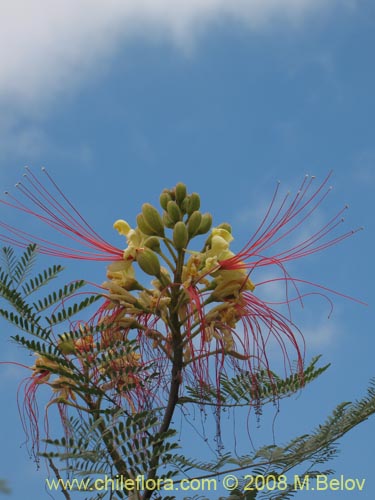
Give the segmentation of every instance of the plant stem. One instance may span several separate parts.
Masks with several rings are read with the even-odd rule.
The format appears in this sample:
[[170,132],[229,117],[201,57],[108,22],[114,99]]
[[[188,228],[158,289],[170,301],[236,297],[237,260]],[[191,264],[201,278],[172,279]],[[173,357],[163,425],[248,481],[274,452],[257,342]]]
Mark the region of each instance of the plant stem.
[[49,465],[53,471],[58,481],[60,481],[62,494],[64,495],[67,500],[71,500],[71,498],[67,490],[63,487],[60,474],[58,469],[55,465],[51,458],[48,458],[48,461]]
[[[170,313],[170,319],[169,324],[171,328],[173,357],[172,363],[171,378],[168,401],[164,416],[157,435],[163,435],[169,428],[178,400],[179,389],[182,382],[183,356],[182,338],[181,331],[181,326],[176,306],[179,302],[180,298],[180,286],[172,288],[171,294]],[[176,270],[174,276],[174,283],[181,283],[181,278],[184,260],[184,250],[178,251]],[[150,462],[150,471],[147,479],[155,479],[159,462],[159,457],[156,452]],[[143,500],[149,499],[153,493],[153,489],[149,489],[144,492]],[[161,441],[154,443],[155,452]]]

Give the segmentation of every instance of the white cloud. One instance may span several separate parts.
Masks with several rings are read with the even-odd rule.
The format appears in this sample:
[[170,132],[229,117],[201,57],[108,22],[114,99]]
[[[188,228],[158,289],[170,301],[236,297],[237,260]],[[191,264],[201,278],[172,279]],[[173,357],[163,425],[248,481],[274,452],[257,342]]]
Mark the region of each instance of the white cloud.
[[[61,92],[73,87],[91,74],[91,70],[100,71],[118,46],[127,38],[134,36],[171,39],[183,47],[190,44],[198,33],[211,23],[231,19],[241,21],[254,30],[273,22],[288,21],[297,22],[310,13],[337,4],[338,0],[139,0],[68,0],[53,2],[49,0],[4,0],[0,7],[0,100],[16,103],[23,109],[30,106],[36,111],[41,102],[59,96]],[[340,4],[351,5],[356,0],[340,0]]]
[[339,333],[337,324],[325,318],[313,324],[315,326],[309,325],[301,329],[307,346],[308,348],[322,349],[332,344],[338,337]]

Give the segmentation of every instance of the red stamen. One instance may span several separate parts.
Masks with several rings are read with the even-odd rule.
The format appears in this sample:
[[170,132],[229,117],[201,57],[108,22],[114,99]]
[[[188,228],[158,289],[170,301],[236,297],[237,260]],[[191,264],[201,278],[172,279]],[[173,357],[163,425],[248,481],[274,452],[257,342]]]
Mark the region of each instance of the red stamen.
[[[113,246],[100,237],[75,208],[45,169],[43,171],[57,193],[57,197],[53,196],[28,168],[29,175],[24,173],[24,177],[29,184],[29,187],[19,183],[15,186],[28,201],[29,205],[23,203],[15,197],[6,192],[12,202],[0,199],[1,203],[37,218],[58,232],[89,249],[89,251],[66,246],[38,237],[0,221],[0,226],[6,230],[8,234],[0,234],[0,240],[21,247],[33,242],[38,244],[40,253],[61,257],[85,260],[107,261],[122,260],[124,251]],[[9,236],[9,232],[16,237]]]

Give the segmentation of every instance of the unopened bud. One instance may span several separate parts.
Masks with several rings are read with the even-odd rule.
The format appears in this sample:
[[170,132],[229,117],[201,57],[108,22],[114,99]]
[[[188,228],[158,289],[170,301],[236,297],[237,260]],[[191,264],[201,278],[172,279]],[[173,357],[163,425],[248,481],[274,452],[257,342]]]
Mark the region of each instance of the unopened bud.
[[219,229],[223,229],[227,231],[231,234],[232,234],[232,228],[230,224],[228,223],[222,223],[216,227]]
[[174,223],[175,223],[181,220],[182,216],[180,209],[175,201],[169,201],[167,207],[167,211],[170,218],[173,222]]
[[76,352],[74,341],[69,335],[65,334],[62,334],[58,342],[58,347],[62,354],[66,355],[73,354]]
[[165,210],[167,209],[167,205],[170,200],[172,199],[170,193],[166,191],[163,191],[160,196],[159,200],[161,207]]
[[185,198],[187,193],[186,186],[186,185],[180,182],[176,185],[175,190],[176,200],[178,204],[181,204],[182,202]]
[[202,214],[197,210],[192,213],[189,218],[187,225],[189,237],[193,237],[197,232],[200,226],[202,219]]
[[188,210],[188,206],[189,196],[188,196],[184,198],[184,199],[180,205],[181,210],[184,215],[186,214]]
[[186,248],[188,241],[189,237],[188,235],[188,231],[184,222],[180,221],[179,220],[174,227],[173,234],[173,241],[176,249],[179,250]]
[[189,197],[187,207],[187,212],[188,214],[192,214],[195,211],[199,210],[200,206],[200,196],[196,193],[192,193]]
[[159,238],[158,238],[155,236],[151,236],[144,241],[144,246],[148,248],[149,248],[157,253],[159,253],[160,249],[160,243]]
[[154,276],[160,276],[160,264],[159,260],[157,256],[151,249],[147,248],[138,249],[136,255],[136,260],[140,267],[146,274]]
[[169,214],[165,211],[163,214],[162,219],[164,226],[171,229],[172,228],[174,227],[174,223],[172,219],[170,218]]
[[210,229],[212,224],[212,218],[211,214],[207,213],[206,213],[202,215],[202,219],[200,225],[198,229],[197,234],[203,234],[207,233]]
[[155,207],[148,203],[142,204],[142,213],[145,223],[152,228],[156,232],[153,234],[164,237],[164,228],[161,217],[159,213]]
[[149,236],[153,236],[157,234],[155,230],[148,225],[145,220],[143,214],[138,214],[136,218],[138,227],[142,233]]

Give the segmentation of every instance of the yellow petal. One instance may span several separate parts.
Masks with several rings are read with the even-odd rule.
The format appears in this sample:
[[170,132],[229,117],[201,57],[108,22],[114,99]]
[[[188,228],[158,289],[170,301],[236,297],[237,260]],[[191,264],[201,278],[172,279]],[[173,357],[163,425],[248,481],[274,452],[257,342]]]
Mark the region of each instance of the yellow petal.
[[127,235],[131,229],[130,225],[125,221],[120,219],[119,218],[113,225],[114,229],[115,229],[118,231],[120,235],[127,236]]

